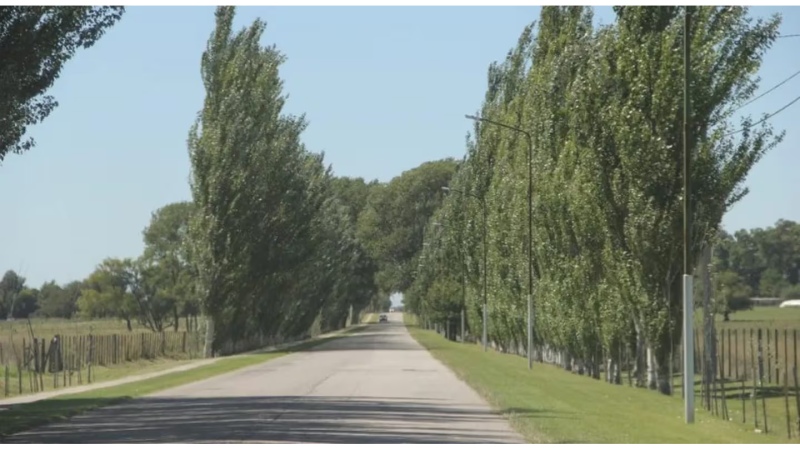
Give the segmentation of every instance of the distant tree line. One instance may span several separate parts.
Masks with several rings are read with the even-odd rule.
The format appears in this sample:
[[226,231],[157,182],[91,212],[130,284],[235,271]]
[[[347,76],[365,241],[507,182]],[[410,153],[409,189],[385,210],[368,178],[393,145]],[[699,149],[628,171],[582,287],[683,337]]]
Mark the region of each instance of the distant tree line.
[[800,224],[787,220],[779,220],[773,227],[740,230],[732,234],[721,232],[714,248],[713,270],[715,274],[714,287],[716,292],[717,310],[727,317],[730,312],[751,307],[751,298],[756,297],[791,299],[800,299]]

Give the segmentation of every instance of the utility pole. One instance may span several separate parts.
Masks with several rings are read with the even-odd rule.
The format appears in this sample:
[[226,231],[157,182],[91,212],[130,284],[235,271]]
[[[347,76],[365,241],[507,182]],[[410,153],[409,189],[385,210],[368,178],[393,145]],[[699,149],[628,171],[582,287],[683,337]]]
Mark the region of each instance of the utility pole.
[[684,17],[684,112],[683,135],[683,245],[683,264],[684,268],[683,283],[683,338],[684,343],[683,347],[684,367],[683,374],[685,421],[688,425],[694,423],[694,370],[693,295],[693,281],[691,272],[690,257],[691,219],[690,186],[691,163],[690,108],[690,92],[689,94],[691,70],[690,46],[691,36],[691,7],[686,5]]
[[533,244],[532,239],[532,203],[533,191],[532,187],[533,169],[532,155],[533,151],[532,139],[530,134],[525,131],[528,147],[528,227],[528,274],[529,288],[527,302],[528,309],[527,320],[527,357],[529,370],[532,369],[533,351],[533,346],[534,342],[533,335],[534,314],[532,297],[533,287],[533,255],[532,248]]
[[484,296],[483,319],[483,348],[484,352],[487,351],[488,341],[488,261],[488,242],[487,238],[488,218],[488,214],[486,206],[482,199],[484,226],[483,225],[484,269],[484,275],[483,280]]

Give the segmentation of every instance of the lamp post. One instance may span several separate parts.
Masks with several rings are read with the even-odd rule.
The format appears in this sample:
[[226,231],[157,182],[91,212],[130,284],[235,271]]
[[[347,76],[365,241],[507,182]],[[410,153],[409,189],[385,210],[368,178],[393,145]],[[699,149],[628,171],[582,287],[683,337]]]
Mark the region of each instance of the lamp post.
[[533,327],[534,319],[534,313],[532,296],[533,290],[532,237],[532,177],[533,173],[532,154],[533,150],[532,137],[530,133],[520,128],[504,123],[485,118],[469,115],[464,116],[472,120],[491,124],[519,133],[523,134],[526,138],[528,146],[528,151],[527,155],[528,159],[528,273],[529,289],[527,301],[528,305],[527,326],[528,343],[527,347],[528,369],[532,368]]
[[450,188],[445,186],[441,188],[446,192],[454,192],[471,197],[479,201],[482,207],[483,213],[483,242],[484,250],[483,254],[484,276],[483,291],[484,291],[483,314],[483,325],[482,342],[484,351],[487,351],[487,335],[488,313],[488,267],[487,263],[488,257],[487,232],[487,212],[486,205],[483,199],[473,194],[459,190]]

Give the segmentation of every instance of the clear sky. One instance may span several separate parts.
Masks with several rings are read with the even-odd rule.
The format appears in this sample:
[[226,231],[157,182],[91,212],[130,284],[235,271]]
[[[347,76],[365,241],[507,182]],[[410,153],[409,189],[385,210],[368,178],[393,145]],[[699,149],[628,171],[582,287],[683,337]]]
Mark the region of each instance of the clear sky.
[[[17,269],[34,287],[51,278],[61,283],[86,277],[104,257],[137,257],[143,249],[141,234],[154,210],[171,202],[190,199],[186,137],[204,97],[200,76],[200,58],[214,24],[214,7],[130,7],[122,20],[91,49],[81,51],[66,66],[51,92],[61,104],[44,123],[29,130],[39,145],[23,156],[9,155],[0,168],[0,210],[0,270]],[[538,18],[539,7],[239,7],[236,26],[245,26],[259,16],[268,23],[264,44],[276,44],[289,58],[281,72],[289,95],[288,113],[306,113],[311,125],[303,137],[310,149],[324,151],[336,174],[385,181],[427,160],[463,156],[465,136],[471,124],[462,116],[478,110],[485,91],[487,67],[513,47],[524,26]],[[788,130],[785,141],[757,165],[746,181],[752,192],[724,218],[727,230],[770,226],[779,218],[800,220],[800,186],[798,179],[800,132],[789,129],[800,111],[800,102],[773,119],[776,128]],[[800,39],[780,39],[766,56],[761,75],[765,90],[800,69],[796,48]],[[753,115],[775,111],[800,93],[800,76],[747,108]],[[783,34],[800,33],[800,11],[797,7],[759,8],[751,10],[757,17],[779,11],[784,15]],[[597,19],[607,24],[614,19],[610,8],[597,8]]]

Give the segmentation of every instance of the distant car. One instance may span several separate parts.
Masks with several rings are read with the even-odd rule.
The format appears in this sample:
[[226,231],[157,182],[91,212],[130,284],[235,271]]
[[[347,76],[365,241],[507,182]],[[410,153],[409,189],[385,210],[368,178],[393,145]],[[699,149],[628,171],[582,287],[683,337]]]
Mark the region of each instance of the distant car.
[[388,322],[388,318],[387,315],[383,314],[381,314],[379,318],[379,323],[383,323]]

